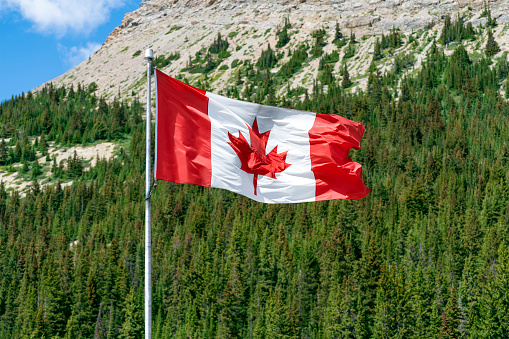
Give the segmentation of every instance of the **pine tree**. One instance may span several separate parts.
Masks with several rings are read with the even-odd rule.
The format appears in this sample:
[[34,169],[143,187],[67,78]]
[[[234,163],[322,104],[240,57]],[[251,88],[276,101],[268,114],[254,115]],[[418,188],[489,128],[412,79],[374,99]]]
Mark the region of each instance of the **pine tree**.
[[31,179],[34,180],[43,173],[42,172],[39,162],[38,161],[38,160],[35,160],[32,164]]
[[509,305],[507,302],[509,295],[509,291],[507,287],[509,284],[509,251],[503,242],[498,249],[498,262],[493,271],[488,274],[488,280],[479,299],[480,314],[479,318],[480,322],[478,330],[483,336],[489,336],[495,338],[503,338],[509,336]]
[[342,79],[342,86],[343,88],[347,88],[351,86],[352,84],[351,79],[350,81],[350,76],[347,68],[347,64],[345,64],[343,68]]
[[112,115],[112,122],[111,127],[115,136],[119,136],[124,130],[125,124],[126,124],[124,112],[123,108],[118,101],[119,100],[115,100],[113,104]]
[[492,30],[490,29],[488,29],[488,33],[487,40],[485,48],[485,54],[489,57],[491,57],[499,52],[500,50],[498,43],[495,41]]
[[461,338],[460,328],[460,314],[458,306],[458,301],[456,289],[452,289],[450,297],[445,311],[442,315],[442,327],[440,333],[440,338],[448,338],[446,339]]
[[352,30],[350,36],[349,44],[352,44],[357,43],[355,34]]
[[124,339],[137,338],[141,338],[143,333],[143,326],[142,328],[143,321],[141,307],[137,299],[137,294],[132,287],[129,293],[126,298],[125,312],[124,317],[124,321],[120,330],[119,338]]
[[69,308],[68,310],[69,304],[60,280],[57,275],[58,273],[53,265],[50,265],[46,273],[45,286],[45,290],[43,293],[43,304],[45,305],[44,314],[44,332],[48,337],[52,337],[56,335],[63,335],[65,328],[66,320],[68,316]]
[[2,139],[2,140],[0,143],[0,164],[5,165],[8,163],[8,149],[4,139]]
[[336,21],[335,32],[333,43],[339,44],[338,43],[343,39],[343,35],[340,29],[339,23],[337,22]]
[[505,86],[504,91],[505,89],[505,96],[508,100],[509,98],[509,76],[508,76],[505,82]]
[[381,59],[382,56],[381,51],[380,43],[378,38],[377,38],[374,45],[373,60],[377,60]]
[[44,133],[42,133],[40,139],[40,147],[39,147],[42,154],[43,155],[47,155],[48,153],[48,149],[46,139]]
[[273,338],[282,337],[286,335],[287,327],[287,320],[285,316],[287,311],[286,303],[282,299],[281,291],[278,289],[272,292],[269,296],[267,302],[266,316],[265,320],[266,320],[265,326],[266,330],[265,334],[267,338]]
[[444,45],[448,44],[451,40],[449,35],[450,35],[449,31],[451,26],[451,19],[449,15],[446,15],[443,28],[439,39],[438,42]]
[[288,29],[291,28],[291,25],[288,17],[285,17],[283,22],[283,26],[279,31],[279,28],[275,36],[278,36],[278,40],[276,44],[276,48],[280,48],[285,46],[290,40],[290,37],[288,33]]

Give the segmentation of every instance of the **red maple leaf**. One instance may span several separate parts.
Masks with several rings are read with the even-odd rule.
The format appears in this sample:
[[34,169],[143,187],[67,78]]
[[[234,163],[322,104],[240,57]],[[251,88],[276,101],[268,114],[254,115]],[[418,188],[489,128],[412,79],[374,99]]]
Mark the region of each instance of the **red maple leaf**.
[[242,164],[241,169],[248,173],[254,174],[253,184],[254,186],[254,194],[257,195],[257,179],[258,175],[262,175],[276,179],[275,173],[281,172],[288,168],[291,164],[286,163],[287,151],[277,154],[277,146],[268,154],[265,153],[267,144],[269,138],[270,130],[260,134],[256,118],[254,119],[253,128],[246,124],[249,130],[251,146],[240,131],[238,138],[229,133],[228,134],[230,140],[229,144],[237,154]]

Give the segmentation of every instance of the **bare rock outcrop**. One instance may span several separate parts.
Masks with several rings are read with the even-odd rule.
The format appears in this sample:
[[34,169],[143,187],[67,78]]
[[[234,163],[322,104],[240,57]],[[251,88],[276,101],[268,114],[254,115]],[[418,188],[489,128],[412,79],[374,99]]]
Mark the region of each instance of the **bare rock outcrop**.
[[[288,18],[292,25],[290,30],[291,40],[283,53],[303,42],[312,43],[312,32],[320,28],[327,30],[329,42],[325,50],[330,52],[334,47],[330,42],[337,22],[346,36],[352,32],[358,37],[363,37],[359,47],[359,57],[348,61],[350,72],[362,74],[369,63],[375,37],[396,27],[406,34],[422,30],[433,30],[435,38],[446,16],[454,17],[459,13],[475,26],[486,24],[486,18],[480,18],[485,0],[204,0],[143,0],[139,9],[126,14],[120,25],[112,31],[101,48],[88,60],[52,81],[57,84],[83,83],[88,84],[94,81],[98,86],[98,92],[110,99],[119,95],[129,98],[144,98],[144,69],[143,51],[147,48],[152,48],[157,56],[164,56],[179,52],[180,58],[167,64],[163,70],[174,75],[183,73],[190,81],[201,78],[203,74],[181,72],[198,52],[208,49],[219,32],[230,40],[229,55],[209,77],[213,89],[219,90],[228,85],[235,74],[231,64],[247,59],[255,60],[267,45],[275,46],[277,39],[276,33],[280,30],[284,19]],[[509,0],[491,0],[489,4],[492,15],[499,23],[495,35],[503,52],[509,50],[509,28]],[[307,64],[302,72],[291,79],[291,86],[312,87],[312,77],[317,75],[318,59]],[[333,71],[339,73],[339,65]],[[416,55],[419,63],[422,56]]]

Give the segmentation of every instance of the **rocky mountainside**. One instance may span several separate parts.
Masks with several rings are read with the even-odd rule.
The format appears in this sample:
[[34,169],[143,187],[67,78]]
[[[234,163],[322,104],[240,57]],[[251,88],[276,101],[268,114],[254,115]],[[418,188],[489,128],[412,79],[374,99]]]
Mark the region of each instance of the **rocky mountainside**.
[[[244,83],[240,69],[249,59],[253,65],[269,44],[277,54],[277,62],[270,71],[275,74],[291,57],[292,52],[303,44],[310,46],[316,43],[317,35],[321,36],[322,51],[318,55],[333,55],[333,66],[330,71],[335,76],[341,76],[345,64],[353,81],[352,90],[366,87],[366,70],[372,58],[376,41],[394,29],[405,38],[400,46],[384,56],[386,61],[379,64],[380,72],[392,68],[394,58],[400,55],[410,56],[412,66],[408,72],[418,67],[432,41],[438,38],[447,15],[454,20],[460,15],[466,25],[470,22],[479,32],[480,38],[466,43],[469,50],[483,51],[487,34],[484,28],[490,20],[495,19],[494,36],[500,47],[500,55],[509,49],[509,0],[482,1],[396,0],[317,1],[313,0],[231,0],[227,1],[213,0],[204,1],[192,0],[143,0],[139,9],[125,15],[121,24],[112,32],[103,45],[91,58],[64,74],[52,80],[55,85],[75,83],[96,84],[99,92],[110,99],[119,95],[126,99],[137,96],[143,101],[145,88],[145,61],[143,57],[145,48],[152,48],[157,56],[156,67],[174,76],[183,77],[187,81],[214,91],[220,91],[235,83]],[[289,77],[275,86],[278,94],[293,88],[311,89],[320,69],[320,57],[308,59]],[[354,51],[340,43],[333,44],[337,25],[346,40],[354,34],[357,42]],[[210,48],[219,37],[227,42],[226,49],[219,57],[210,54]],[[277,47],[283,31],[289,41]]]

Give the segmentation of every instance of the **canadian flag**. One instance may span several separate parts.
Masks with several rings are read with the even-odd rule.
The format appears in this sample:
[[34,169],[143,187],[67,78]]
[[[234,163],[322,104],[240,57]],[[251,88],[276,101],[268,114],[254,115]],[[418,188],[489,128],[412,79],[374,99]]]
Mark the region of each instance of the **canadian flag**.
[[365,130],[363,125],[336,115],[328,115],[268,106],[231,99],[195,88],[156,70],[156,82],[157,95],[155,177],[159,180],[227,189],[263,203],[293,203],[335,199],[361,199],[370,192],[362,180],[362,166],[347,157],[351,148],[360,149],[360,142]]

